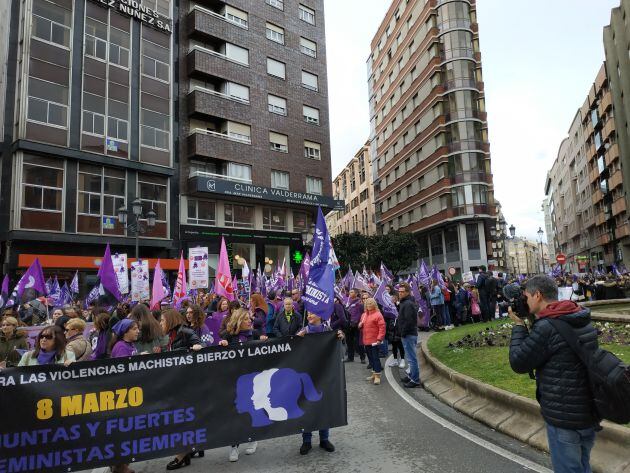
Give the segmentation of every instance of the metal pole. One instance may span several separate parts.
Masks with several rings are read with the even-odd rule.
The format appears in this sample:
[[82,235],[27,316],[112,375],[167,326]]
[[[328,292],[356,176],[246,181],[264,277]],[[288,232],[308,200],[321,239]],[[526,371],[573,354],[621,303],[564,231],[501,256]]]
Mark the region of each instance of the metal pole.
[[137,262],[139,259],[139,223],[138,216],[136,216],[135,235],[135,258]]

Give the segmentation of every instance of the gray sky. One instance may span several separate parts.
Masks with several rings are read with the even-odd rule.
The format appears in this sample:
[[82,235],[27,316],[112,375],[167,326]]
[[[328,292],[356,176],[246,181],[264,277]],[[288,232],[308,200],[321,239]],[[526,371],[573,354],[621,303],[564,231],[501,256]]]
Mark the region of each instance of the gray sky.
[[[543,215],[540,210],[544,194],[545,177],[569,128],[576,111],[583,103],[604,58],[602,28],[610,21],[610,9],[619,5],[619,0],[531,0],[527,2],[515,2],[508,0],[477,0],[477,7],[495,190],[495,197],[501,202],[507,222],[516,226],[518,235],[535,238],[539,226],[544,227]],[[391,2],[387,0],[325,0],[333,179],[369,137],[369,121],[366,61],[370,53],[370,42]]]

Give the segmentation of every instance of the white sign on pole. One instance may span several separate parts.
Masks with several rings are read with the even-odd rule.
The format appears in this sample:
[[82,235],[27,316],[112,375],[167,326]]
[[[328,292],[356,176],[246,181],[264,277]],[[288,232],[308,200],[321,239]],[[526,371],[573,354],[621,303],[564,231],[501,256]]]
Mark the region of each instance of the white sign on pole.
[[467,283],[474,282],[474,277],[472,271],[467,271],[462,274],[462,277],[463,281]]
[[111,256],[113,265],[117,278],[118,286],[121,294],[125,294],[129,293],[129,280],[127,268],[127,254],[115,254]]
[[135,261],[131,263],[131,285],[132,301],[141,301],[150,299],[149,269],[148,260],[142,260],[139,262]]
[[206,247],[189,248],[189,288],[192,289],[208,288],[209,271],[208,266],[208,248]]

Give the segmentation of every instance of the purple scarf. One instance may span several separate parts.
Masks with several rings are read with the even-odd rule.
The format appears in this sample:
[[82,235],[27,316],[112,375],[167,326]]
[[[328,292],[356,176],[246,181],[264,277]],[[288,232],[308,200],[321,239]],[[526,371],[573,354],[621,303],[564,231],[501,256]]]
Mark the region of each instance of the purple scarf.
[[40,351],[37,357],[38,363],[40,365],[52,364],[56,361],[55,360],[57,354],[56,350],[49,352],[43,351],[45,350],[40,350]]
[[91,359],[94,360],[106,358],[107,354],[107,348],[108,330],[101,330],[98,335],[96,346],[91,356]]
[[324,332],[326,328],[323,324],[315,325],[308,324],[307,329],[307,333],[311,334],[312,333],[322,333]]
[[238,336],[239,342],[243,343],[251,340],[253,336],[253,331],[251,330],[247,330],[249,331],[243,331],[239,332]]

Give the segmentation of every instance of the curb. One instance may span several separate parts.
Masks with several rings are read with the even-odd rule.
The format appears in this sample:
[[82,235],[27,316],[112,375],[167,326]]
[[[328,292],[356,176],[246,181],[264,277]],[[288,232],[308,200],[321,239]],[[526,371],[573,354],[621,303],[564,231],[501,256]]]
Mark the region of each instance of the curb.
[[[441,401],[474,419],[485,424],[494,429],[543,451],[548,452],[548,447],[545,424],[536,401],[509,392],[486,384],[451,369],[432,356],[428,348],[429,336],[422,344],[418,353],[421,366],[424,387]],[[630,428],[603,421],[603,430],[597,433],[596,440],[591,456],[591,465],[595,473],[630,473]]]
[[620,304],[630,304],[630,299],[611,299],[613,300],[591,301],[581,302],[580,305],[591,309],[591,317],[593,320],[602,321],[624,323],[630,323],[630,314],[617,314],[597,311],[597,307],[602,307]]

